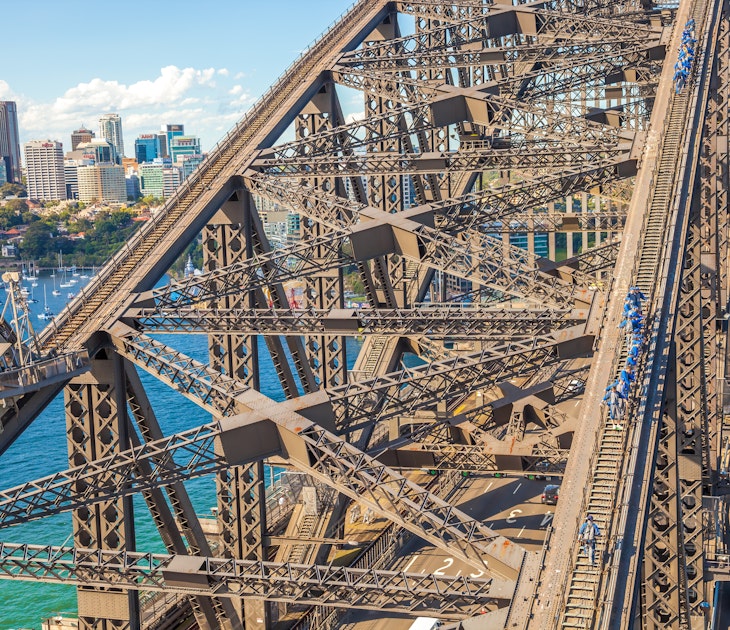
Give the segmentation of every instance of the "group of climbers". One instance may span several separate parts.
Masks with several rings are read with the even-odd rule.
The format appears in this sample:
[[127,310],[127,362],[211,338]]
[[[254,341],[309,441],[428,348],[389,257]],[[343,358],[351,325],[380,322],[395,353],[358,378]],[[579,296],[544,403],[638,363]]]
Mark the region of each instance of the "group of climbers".
[[696,40],[694,36],[695,23],[693,18],[689,18],[682,33],[682,38],[677,61],[674,66],[674,73],[675,91],[678,95],[682,91],[689,77],[693,63]]
[[643,334],[644,320],[642,312],[642,302],[647,299],[638,286],[632,286],[624,300],[623,319],[619,326],[620,330],[625,328],[627,353],[627,358],[618,378],[607,387],[603,402],[608,408],[608,416],[615,429],[622,429],[621,423],[623,419],[630,389],[636,377],[635,372],[635,366],[643,344]]
[[[636,363],[642,348],[644,321],[642,305],[647,298],[638,286],[632,286],[629,291],[624,301],[623,312],[623,319],[618,328],[625,329],[626,336],[627,358],[618,378],[608,386],[602,403],[608,407],[608,417],[613,424],[613,428],[622,429],[621,423],[623,419],[631,386],[636,377],[635,373]],[[579,530],[578,539],[591,565],[595,562],[596,539],[600,534],[600,530],[589,513]]]

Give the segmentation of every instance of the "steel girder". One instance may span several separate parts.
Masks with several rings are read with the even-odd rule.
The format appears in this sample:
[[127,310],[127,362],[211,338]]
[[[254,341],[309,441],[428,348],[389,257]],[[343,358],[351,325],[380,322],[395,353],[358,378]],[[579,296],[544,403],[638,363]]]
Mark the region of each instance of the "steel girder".
[[475,578],[468,576],[453,577],[319,565],[306,565],[208,557],[108,551],[93,549],[0,543],[0,574],[18,579],[96,587],[112,583],[126,590],[170,591],[198,596],[233,598],[247,597],[294,603],[301,602],[341,607],[353,607],[409,614],[425,613],[445,618],[464,618],[475,614],[481,606],[506,605],[514,587],[508,580]]
[[[181,482],[176,482],[162,489],[152,488],[142,492],[158,531],[169,554],[174,554],[211,556],[212,552],[186,490]],[[129,363],[125,362],[125,377],[127,402],[131,412],[129,432],[131,447],[139,450],[141,443],[132,423],[136,424],[145,442],[161,439],[163,435],[149,401],[136,371]],[[190,602],[198,624],[203,630],[212,629],[226,622],[234,629],[241,628],[241,622],[230,601],[217,599],[207,600],[201,597],[193,597]],[[144,460],[139,460],[138,474],[145,476],[152,475],[152,467]]]
[[578,324],[587,318],[587,310],[547,309],[499,309],[476,304],[460,306],[437,305],[416,307],[411,309],[328,309],[204,309],[199,308],[161,309],[132,309],[124,315],[149,332],[182,333],[196,333],[217,332],[223,334],[242,332],[260,335],[317,335],[323,331],[347,335],[389,335],[408,336],[426,334],[433,339],[491,339],[508,338],[516,335],[537,336]]
[[[446,233],[454,233],[480,225],[487,225],[491,222],[507,222],[513,214],[537,207],[578,191],[601,186],[620,176],[623,159],[602,161],[599,156],[590,167],[572,167],[564,169],[560,175],[541,177],[538,182],[524,181],[506,183],[413,207],[402,212],[401,216],[424,223],[433,223]],[[366,213],[374,211],[365,205],[316,190],[301,180],[280,179],[247,172],[244,179],[248,188],[254,193],[282,206],[292,209],[313,220],[328,226],[333,233],[355,225],[370,216]]]
[[578,145],[547,141],[521,142],[517,138],[514,142],[508,135],[504,140],[506,148],[494,148],[490,146],[481,149],[470,144],[465,149],[450,153],[394,154],[390,153],[358,155],[347,157],[338,155],[268,160],[264,159],[253,164],[271,175],[310,178],[354,176],[358,174],[379,175],[391,174],[395,175],[437,173],[450,175],[467,172],[497,170],[546,169],[561,169],[567,166],[576,167],[582,162],[587,166],[594,163],[596,155],[600,153],[603,159],[617,159],[626,155],[625,146],[608,151],[597,145]]
[[[350,227],[354,219],[349,215],[353,204],[335,196],[299,186],[301,193],[295,194],[280,182],[271,181],[253,189],[258,194],[268,190],[268,196],[286,200],[287,205],[316,220],[329,222],[331,229],[329,234],[312,239],[306,244],[283,248],[266,256],[256,257],[249,263],[240,263],[211,273],[189,278],[166,288],[154,290],[150,295],[156,303],[170,307],[209,300],[213,296],[237,291],[239,286],[254,287],[338,268],[349,263],[351,258],[343,254],[340,244],[345,237],[368,239],[367,229],[375,233],[382,224],[397,224],[399,228],[415,234],[431,250],[424,261],[418,248],[399,252],[417,261],[429,264],[428,255],[452,257],[450,262],[462,267],[446,268],[451,272],[483,284],[497,283],[496,289],[507,292],[513,289],[521,297],[533,289],[560,293],[562,304],[574,291],[558,279],[546,277],[536,268],[525,267],[521,259],[525,257],[515,248],[507,248],[516,258],[513,263],[516,274],[510,275],[505,267],[497,265],[481,269],[472,265],[473,256],[491,251],[500,258],[504,245],[487,236],[479,237],[479,245],[488,249],[475,253],[470,242],[463,243],[461,252],[453,257],[449,252],[449,243],[453,242],[426,226],[412,222],[407,223],[392,215],[384,215],[375,210],[365,209],[374,220],[348,228],[337,226],[341,222]],[[516,198],[509,197],[506,190],[502,194],[493,192],[465,197],[464,202],[437,204],[435,208],[446,216],[446,222],[439,224],[439,232],[448,232],[450,224],[453,229],[476,225],[487,217],[478,213],[491,208],[479,203],[481,197],[497,203],[525,203],[535,195],[551,190],[553,195],[565,194],[565,179],[558,178],[524,190],[516,189]],[[608,166],[575,176],[585,185],[600,183],[616,167]],[[433,209],[430,205],[399,213],[403,219],[432,220]],[[388,253],[384,250],[366,253],[365,259]],[[326,256],[314,257],[314,251],[324,251]],[[507,285],[498,285],[501,278]],[[430,263],[438,268],[440,264]],[[324,250],[318,249],[329,244]]]
[[[148,487],[168,484],[190,476],[190,471],[174,463],[172,457],[177,448],[194,449],[193,469],[196,476],[213,470],[203,470],[197,458],[210,452],[212,439],[219,438],[227,465],[238,465],[270,455],[286,455],[294,464],[333,488],[368,506],[433,544],[456,555],[479,570],[488,566],[499,574],[514,580],[521,561],[521,549],[447,503],[383,465],[338,437],[307,420],[304,405],[277,404],[252,389],[245,394],[247,413],[231,416],[231,422],[223,421],[220,430],[211,425],[142,446],[140,452],[133,450],[46,478],[0,494],[0,524],[9,525],[14,519],[27,520],[54,513],[96,503],[110,497],[125,496]],[[143,359],[133,340],[114,338],[117,349],[128,359],[173,385],[179,382],[180,370],[156,369],[152,361]],[[213,411],[224,406],[213,401],[224,380],[235,388],[235,381],[221,375],[214,389],[209,378],[204,378],[198,387],[188,389],[187,395],[204,409]],[[268,422],[274,425],[281,434],[274,444],[267,438],[249,455],[242,453],[238,446],[243,434],[252,430],[260,435]],[[145,478],[132,476],[140,458],[148,459],[154,474]],[[184,361],[186,371],[195,368],[195,377],[183,376],[183,381],[200,378],[204,371],[191,359]],[[84,493],[70,493],[83,477]],[[212,468],[220,465],[208,456]],[[172,464],[172,469],[163,474],[163,467]],[[321,415],[314,405],[313,412]]]
[[[216,297],[237,292],[240,286],[255,288],[317,272],[322,273],[340,268],[357,260],[377,259],[393,252],[409,259],[508,294],[560,307],[577,302],[588,304],[592,298],[584,284],[578,285],[542,272],[526,259],[529,255],[515,247],[505,246],[501,240],[487,235],[471,234],[457,240],[437,230],[394,215],[387,215],[384,219],[360,224],[349,233],[313,239],[306,244],[276,250],[268,255],[254,258],[249,262],[237,263],[208,274],[194,276],[153,291],[139,299],[143,307],[151,299],[156,307],[170,308],[197,303],[208,303]],[[350,240],[355,259],[344,253],[342,245]],[[318,258],[314,256],[319,246],[325,247],[326,255]],[[497,261],[505,249],[510,255],[502,265]],[[262,263],[267,270],[262,272]]]
[[[489,86],[477,86],[469,88],[442,85],[434,88],[434,93],[428,102],[407,106],[394,106],[387,113],[375,114],[359,121],[315,133],[310,136],[262,150],[258,157],[262,165],[275,168],[279,160],[284,164],[289,160],[320,157],[335,154],[340,146],[345,146],[350,150],[375,146],[386,139],[393,140],[404,138],[419,131],[428,131],[448,125],[466,121],[498,130],[500,137],[492,139],[495,145],[509,143],[510,138],[560,143],[574,143],[577,148],[584,146],[597,152],[618,149],[621,142],[630,143],[634,135],[617,127],[588,120],[585,116],[573,116],[569,111],[540,109],[516,99],[492,93]],[[421,152],[438,151],[437,147],[425,147]],[[468,110],[462,109],[464,101],[473,106]],[[391,125],[383,126],[390,120]]]
[[[546,68],[538,67],[514,76],[506,76],[476,85],[479,89],[497,91],[506,97],[518,96],[535,105],[541,101],[565,95],[588,84],[596,98],[612,99],[612,91],[605,81],[609,77],[615,82],[633,83],[642,88],[642,93],[631,97],[621,93],[620,99],[629,101],[643,97],[653,97],[654,79],[661,64],[655,59],[663,50],[658,46],[652,46],[624,56],[608,55],[594,59],[594,66],[588,65],[578,58],[569,58],[562,64]],[[412,105],[433,99],[440,92],[440,88],[422,83],[406,76],[384,77],[377,72],[355,68],[346,68],[338,66],[332,72],[333,79],[343,86],[377,94],[382,97],[406,105]],[[566,114],[577,113],[568,108]]]
[[466,15],[456,23],[449,23],[442,13],[428,15],[429,23],[421,25],[415,34],[399,38],[390,38],[344,54],[342,59],[358,62],[387,60],[404,53],[415,55],[432,52],[435,41],[444,47],[458,48],[478,43],[489,49],[499,51],[506,39],[511,45],[508,50],[519,49],[521,44],[538,45],[532,38],[541,37],[554,44],[558,42],[567,45],[583,39],[597,45],[601,43],[658,39],[661,35],[661,30],[649,25],[629,20],[618,21],[607,18],[547,9],[542,6],[512,6],[502,5],[488,7],[483,14]]
[[[117,356],[109,360],[93,360],[91,373],[74,378],[65,388],[64,402],[70,466],[80,466],[107,457],[114,458],[116,454],[129,448],[129,426],[126,413],[124,378],[122,364]],[[107,496],[106,500],[95,501],[93,505],[77,506],[72,515],[75,541],[80,545],[102,549],[133,551],[135,541],[131,497]],[[91,630],[108,621],[125,630],[139,630],[137,593],[120,591],[105,585],[94,589],[80,584],[77,594],[79,609],[79,628]]]
[[[454,68],[477,66],[503,65],[507,66],[522,63],[538,64],[548,69],[552,64],[563,65],[567,57],[578,55],[590,63],[607,55],[619,55],[638,50],[645,50],[651,41],[658,41],[660,35],[656,33],[647,41],[645,32],[631,38],[580,42],[573,39],[551,40],[549,46],[544,42],[539,42],[501,46],[488,46],[481,34],[467,40],[457,40],[453,45],[443,44],[439,46],[430,45],[422,51],[411,51],[401,46],[397,46],[402,52],[395,52],[396,45],[392,45],[387,57],[381,58],[372,55],[377,49],[372,47],[347,53],[338,60],[338,65],[384,72],[425,71],[449,71]],[[424,34],[432,38],[439,29],[427,29]]]

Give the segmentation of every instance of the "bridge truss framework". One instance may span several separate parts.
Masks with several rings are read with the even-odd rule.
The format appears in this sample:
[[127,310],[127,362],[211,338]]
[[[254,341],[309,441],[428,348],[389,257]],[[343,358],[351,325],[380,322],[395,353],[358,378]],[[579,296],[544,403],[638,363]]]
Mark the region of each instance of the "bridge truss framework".
[[[728,76],[730,7],[723,0],[702,0],[673,7],[648,3],[556,2],[509,5],[473,0],[456,2],[360,0],[293,64],[166,203],[38,338],[45,353],[88,353],[92,360],[69,379],[4,390],[0,453],[8,449],[53,398],[63,390],[69,469],[0,492],[0,528],[71,512],[74,544],[69,548],[0,541],[0,578],[76,584],[80,629],[154,627],[160,620],[145,613],[149,591],[169,594],[169,607],[193,616],[200,628],[268,628],[282,618],[283,605],[299,605],[290,627],[335,628],[352,608],[438,618],[467,627],[704,628],[713,612],[713,586],[727,574],[723,465],[727,435],[723,412],[728,288]],[[459,486],[504,470],[564,474],[561,502],[541,553],[536,554],[459,508],[452,498]],[[646,294],[646,337],[623,433],[611,433],[598,406],[606,385],[616,376],[627,351],[618,328],[625,291],[637,283]],[[209,419],[182,433],[165,435],[138,371],[144,371],[197,404]],[[344,522],[356,502],[389,523],[352,566],[332,566],[333,549],[346,544]],[[465,563],[475,572],[464,576],[391,570],[391,564],[415,538]],[[307,474],[298,506],[270,501],[266,466],[284,466]],[[207,475],[216,478],[215,544],[190,501],[184,481]],[[142,495],[168,553],[155,555],[135,550],[133,496]],[[683,28],[690,16],[695,20],[695,64],[686,89],[675,93],[671,75]],[[588,566],[569,542],[588,510],[602,527],[599,567]],[[203,243],[204,272],[157,288],[158,280],[196,237]],[[301,232],[295,242],[274,247],[266,220],[274,207],[297,213]],[[207,335],[208,361],[196,360],[156,337],[159,332]],[[281,403],[261,393],[264,356],[270,357],[281,389]],[[354,274],[365,291],[365,308],[348,308],[345,281]],[[357,359],[348,356],[348,336],[363,338]],[[354,117],[345,108],[354,92],[363,100]],[[302,288],[296,304],[290,298],[292,281]],[[423,468],[441,475],[424,479]]]

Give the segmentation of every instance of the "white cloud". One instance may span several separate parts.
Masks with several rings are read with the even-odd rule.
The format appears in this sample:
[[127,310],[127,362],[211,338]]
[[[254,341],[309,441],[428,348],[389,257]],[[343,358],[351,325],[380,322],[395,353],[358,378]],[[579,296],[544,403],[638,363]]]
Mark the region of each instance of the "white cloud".
[[22,143],[34,139],[55,139],[64,143],[64,150],[68,150],[71,131],[82,124],[96,131],[100,115],[111,112],[119,113],[122,117],[126,154],[132,156],[134,140],[139,134],[154,131],[167,123],[183,123],[187,133],[200,136],[204,150],[213,146],[220,138],[242,115],[254,99],[244,86],[234,82],[227,68],[181,68],[172,65],[161,68],[157,77],[126,84],[97,77],[69,88],[61,96],[50,102],[39,102],[16,95],[5,81],[0,80],[0,99],[17,100]]
[[365,111],[361,112],[356,112],[345,115],[345,123],[348,124],[355,123],[353,122],[364,120],[365,118]]

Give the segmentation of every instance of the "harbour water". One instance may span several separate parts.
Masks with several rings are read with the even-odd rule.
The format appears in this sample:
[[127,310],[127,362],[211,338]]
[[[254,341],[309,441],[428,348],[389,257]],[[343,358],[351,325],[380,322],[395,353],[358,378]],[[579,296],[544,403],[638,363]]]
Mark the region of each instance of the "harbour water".
[[[0,488],[7,488],[68,468],[62,392],[44,411],[0,459]],[[0,630],[27,628],[40,629],[42,619],[65,613],[75,617],[75,588],[71,586],[0,580]],[[139,373],[165,435],[179,432],[210,421],[210,416],[193,403],[144,372]],[[5,529],[0,534],[0,540],[17,543],[72,545],[70,515],[64,514]],[[134,503],[137,549],[141,551],[164,552],[164,548],[142,498],[137,496]],[[78,291],[88,280],[77,278],[78,282],[73,289],[61,289],[62,296],[52,296],[53,279],[46,275],[40,277],[33,296],[40,301],[31,305],[34,326],[39,332],[46,323],[35,316],[43,311],[43,288],[45,284],[48,306],[57,314],[67,302],[67,290]],[[209,476],[189,481],[185,484],[197,513],[209,517],[215,502],[214,478]],[[159,339],[194,358],[207,363],[207,338],[203,335],[157,335]],[[273,399],[281,400],[283,395],[264,343],[260,337],[262,392]],[[348,362],[352,368],[359,344],[353,338],[348,338]],[[4,292],[0,292],[0,300],[5,298]]]

